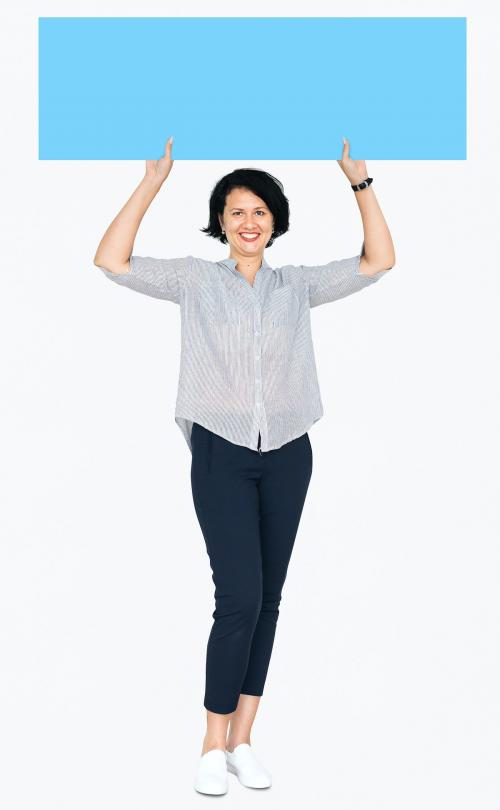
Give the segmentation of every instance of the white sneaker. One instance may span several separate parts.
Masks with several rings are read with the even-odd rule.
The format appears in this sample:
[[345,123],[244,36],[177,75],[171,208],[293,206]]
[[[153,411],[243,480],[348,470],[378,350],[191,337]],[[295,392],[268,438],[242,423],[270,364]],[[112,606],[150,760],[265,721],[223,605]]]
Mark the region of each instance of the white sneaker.
[[226,793],[228,789],[227,769],[225,751],[221,749],[211,749],[201,756],[199,761],[194,784],[194,789],[201,793],[215,795],[220,795]]
[[234,748],[233,752],[226,751],[227,770],[237,776],[241,784],[248,787],[259,788],[271,787],[272,782],[270,773],[264,768],[256,758],[251,747],[248,743],[241,743]]

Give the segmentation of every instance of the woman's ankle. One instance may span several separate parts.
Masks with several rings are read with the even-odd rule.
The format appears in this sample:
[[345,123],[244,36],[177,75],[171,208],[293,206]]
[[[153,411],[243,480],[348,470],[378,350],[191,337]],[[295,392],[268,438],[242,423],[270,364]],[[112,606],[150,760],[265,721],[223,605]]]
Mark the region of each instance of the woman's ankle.
[[225,740],[212,737],[205,736],[202,746],[202,755],[213,749],[219,749],[224,750],[226,746]]
[[227,737],[226,746],[226,751],[232,752],[236,746],[242,743],[246,743],[250,745],[251,743],[249,736],[241,736],[235,735]]

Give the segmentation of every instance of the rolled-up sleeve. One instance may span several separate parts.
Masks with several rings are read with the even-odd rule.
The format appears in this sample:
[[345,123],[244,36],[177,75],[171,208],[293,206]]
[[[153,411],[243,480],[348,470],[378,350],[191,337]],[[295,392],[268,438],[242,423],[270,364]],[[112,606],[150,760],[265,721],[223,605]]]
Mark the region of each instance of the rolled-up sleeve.
[[129,273],[114,273],[101,266],[97,265],[107,277],[116,283],[134,290],[148,296],[171,301],[179,305],[182,286],[184,282],[185,275],[192,266],[193,256],[169,259],[160,259],[147,256],[140,256],[132,255],[129,260],[130,268]]
[[360,265],[361,253],[353,257],[332,261],[326,264],[317,266],[301,266],[302,275],[308,285],[310,308],[339,299],[358,291],[380,279],[390,268],[384,269],[373,275],[368,275],[360,271]]

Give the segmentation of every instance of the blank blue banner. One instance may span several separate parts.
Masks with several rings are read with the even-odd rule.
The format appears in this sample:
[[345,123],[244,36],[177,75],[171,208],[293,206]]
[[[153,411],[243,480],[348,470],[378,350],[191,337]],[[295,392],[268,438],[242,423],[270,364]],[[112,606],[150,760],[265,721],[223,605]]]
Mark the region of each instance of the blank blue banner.
[[343,134],[349,139],[353,159],[466,159],[466,17],[353,18],[309,17],[78,18],[39,17],[39,160],[140,160],[160,157],[168,137],[174,135],[173,158],[183,160],[340,160]]

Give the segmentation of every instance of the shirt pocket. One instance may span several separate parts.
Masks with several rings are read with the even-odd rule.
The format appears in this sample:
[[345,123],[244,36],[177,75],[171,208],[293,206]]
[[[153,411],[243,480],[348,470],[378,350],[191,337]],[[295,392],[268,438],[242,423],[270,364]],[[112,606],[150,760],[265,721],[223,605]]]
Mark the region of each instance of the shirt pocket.
[[286,285],[275,290],[269,295],[266,308],[266,318],[268,323],[271,328],[281,327],[295,324],[297,320],[299,308],[299,301],[292,285]]
[[238,306],[238,302],[227,297],[213,294],[201,297],[199,301],[199,313],[201,320],[201,332],[205,346],[218,364],[225,368],[230,367],[235,356],[241,356],[247,350],[249,339],[248,319]]
[[214,327],[218,327],[229,324],[237,324],[240,319],[240,314],[236,301],[231,300],[222,295],[213,294],[207,295],[201,297],[199,302],[201,315],[204,320]]

